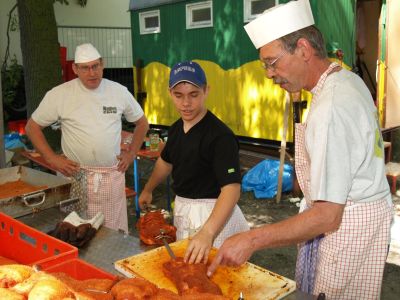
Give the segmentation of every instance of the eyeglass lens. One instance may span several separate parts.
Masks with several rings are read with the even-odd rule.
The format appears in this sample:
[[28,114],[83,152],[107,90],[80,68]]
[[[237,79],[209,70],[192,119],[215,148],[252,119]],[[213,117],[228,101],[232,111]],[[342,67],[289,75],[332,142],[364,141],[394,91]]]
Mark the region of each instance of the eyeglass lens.
[[101,65],[102,64],[96,63],[98,64],[95,64],[91,66],[79,66],[79,68],[81,71],[86,73],[90,71],[91,70],[95,72],[95,71],[99,70],[99,69]]

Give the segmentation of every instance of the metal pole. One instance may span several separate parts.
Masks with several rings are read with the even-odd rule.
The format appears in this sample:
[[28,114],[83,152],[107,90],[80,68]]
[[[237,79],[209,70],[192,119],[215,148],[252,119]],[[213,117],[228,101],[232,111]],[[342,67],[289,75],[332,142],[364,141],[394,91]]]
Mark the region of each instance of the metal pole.
[[5,154],[4,132],[4,126],[3,107],[2,89],[1,80],[1,71],[0,74],[0,168],[4,168],[6,167]]

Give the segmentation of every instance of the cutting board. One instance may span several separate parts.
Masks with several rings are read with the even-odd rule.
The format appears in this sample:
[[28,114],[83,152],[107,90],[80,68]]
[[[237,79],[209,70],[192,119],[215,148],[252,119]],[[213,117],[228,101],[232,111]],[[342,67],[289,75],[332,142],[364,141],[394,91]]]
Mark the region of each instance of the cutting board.
[[[250,263],[245,263],[244,265],[236,268],[220,266],[211,278],[221,289],[224,295],[234,300],[238,299],[241,291],[246,300],[264,300],[281,299],[295,290],[295,282],[289,279]],[[114,262],[116,270],[128,277],[142,277],[161,287],[177,293],[176,287],[169,279],[164,276],[162,269],[162,264],[170,259],[166,249],[164,246]],[[176,256],[183,257],[189,240],[185,239],[171,244],[170,245]],[[215,257],[217,250],[212,248],[209,257],[209,263]]]

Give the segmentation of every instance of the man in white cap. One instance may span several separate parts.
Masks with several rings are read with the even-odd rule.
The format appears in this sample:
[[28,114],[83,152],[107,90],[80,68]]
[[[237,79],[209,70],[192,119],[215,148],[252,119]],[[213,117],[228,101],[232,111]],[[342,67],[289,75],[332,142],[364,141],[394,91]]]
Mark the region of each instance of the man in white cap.
[[[149,126],[146,118],[140,106],[125,86],[103,78],[103,60],[97,49],[93,45],[86,43],[76,47],[73,71],[79,77],[58,86],[47,92],[39,106],[34,112],[28,122],[26,128],[27,134],[36,149],[55,170],[67,176],[73,176],[80,184],[80,189],[86,189],[81,200],[82,209],[81,213],[89,218],[94,217],[100,210],[105,216],[105,226],[128,233],[127,210],[125,191],[125,172],[133,161],[142,144]],[[62,136],[61,143],[63,155],[56,154],[48,144],[41,130],[57,121],[61,123]],[[121,151],[120,147],[121,139],[121,118],[123,114],[127,121],[135,124],[132,143],[127,151]]]
[[232,235],[250,229],[237,203],[240,197],[240,183],[241,177],[239,163],[239,149],[237,140],[233,133],[226,125],[207,109],[205,102],[209,91],[205,74],[200,65],[192,61],[177,63],[171,70],[169,80],[169,92],[176,108],[181,117],[170,128],[168,134],[168,140],[157,161],[154,169],[139,198],[139,204],[142,208],[150,204],[152,200],[152,191],[171,174],[173,179],[173,188],[176,195],[174,209],[174,224],[177,228],[177,240],[192,237],[184,257],[185,261],[192,263],[206,262],[211,246],[219,247],[226,238]]
[[304,89],[312,92],[313,98],[306,122],[296,126],[296,174],[305,197],[300,214],[283,221],[236,235],[225,241],[209,269],[210,276],[219,264],[240,265],[250,258],[253,252],[260,249],[292,245],[300,243],[296,271],[297,286],[301,291],[313,294],[325,293],[328,299],[379,299],[383,273],[389,241],[389,229],[393,213],[390,191],[385,175],[384,154],[380,129],[373,100],[363,81],[356,75],[331,62],[327,57],[323,37],[315,26],[310,5],[308,0],[291,1],[266,11],[259,17],[244,27],[257,50],[266,72],[266,76],[289,92],[298,92]]

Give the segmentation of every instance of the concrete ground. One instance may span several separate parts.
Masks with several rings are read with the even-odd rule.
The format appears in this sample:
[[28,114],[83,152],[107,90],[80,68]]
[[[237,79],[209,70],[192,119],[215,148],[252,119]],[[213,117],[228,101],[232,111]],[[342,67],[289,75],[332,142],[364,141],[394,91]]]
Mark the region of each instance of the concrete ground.
[[[297,213],[298,209],[294,198],[289,194],[284,195],[281,201],[278,205],[274,199],[255,199],[252,192],[242,193],[239,204],[249,223],[253,228],[265,224],[273,223],[287,218]],[[393,195],[393,199],[396,209],[397,214],[395,218],[395,222],[392,228],[392,241],[384,273],[381,299],[386,300],[399,299],[400,291],[400,196],[400,190],[397,195]],[[295,246],[273,249],[269,249],[258,251],[251,257],[250,262],[288,278],[294,279],[294,274],[297,250]],[[167,188],[165,184],[161,184],[154,192],[153,196],[155,207],[167,209]],[[141,179],[141,186],[143,186],[152,170],[153,164],[145,160],[139,161],[139,167]],[[129,207],[130,220],[132,224],[131,229],[136,221],[133,202],[131,199]],[[133,181],[132,174],[127,173],[127,180]],[[133,231],[132,235],[138,234]]]

